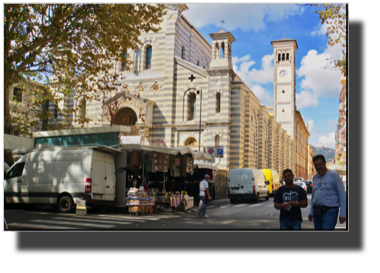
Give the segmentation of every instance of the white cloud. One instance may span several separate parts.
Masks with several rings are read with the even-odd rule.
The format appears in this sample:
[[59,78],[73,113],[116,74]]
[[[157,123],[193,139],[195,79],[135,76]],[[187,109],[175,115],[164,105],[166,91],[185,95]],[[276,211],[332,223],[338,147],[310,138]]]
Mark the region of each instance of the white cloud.
[[296,106],[298,110],[308,107],[314,107],[318,106],[319,103],[316,95],[311,92],[307,91],[302,91],[301,93],[297,93],[296,96]]
[[261,85],[253,85],[251,89],[255,95],[259,98],[261,104],[266,106],[269,107],[273,107],[273,99],[265,90]]
[[232,61],[233,65],[243,62],[248,61],[250,59],[250,55],[248,54],[246,55],[241,58],[236,57],[232,57]]
[[216,4],[187,4],[189,10],[185,11],[184,15],[197,29],[209,25],[214,25],[222,28],[221,20],[223,19],[225,23],[223,28],[228,31],[232,31],[239,28],[243,30],[248,30],[252,29],[256,31],[265,29],[265,21],[271,22],[278,21],[289,18],[289,16],[303,13],[304,8],[293,4],[279,4],[275,5],[255,4]]
[[240,66],[237,66],[238,62],[233,66],[234,70],[245,83],[250,86],[256,83],[260,83],[262,84],[269,83],[273,83],[273,55],[267,55],[262,58],[262,69],[260,70],[254,69],[254,68],[250,70],[251,66],[257,62],[249,60],[247,60],[246,56],[240,59],[245,59],[240,64]]
[[335,133],[333,132],[327,135],[323,135],[319,137],[319,142],[317,147],[326,147],[330,148],[335,149]]
[[265,84],[273,82],[273,55],[267,55],[263,57],[261,63],[262,63],[261,70],[253,69],[255,68],[249,69],[256,63],[254,60],[250,60],[250,55],[246,55],[242,58],[234,57],[232,58],[233,64],[233,68],[239,77],[244,81],[247,86],[252,86],[251,90],[260,100],[261,104],[268,106],[273,106],[273,99],[271,95],[273,91],[268,92],[259,84]]
[[330,63],[331,56],[328,49],[326,53],[318,54],[316,50],[310,50],[307,55],[302,58],[301,63],[301,67],[298,69],[297,74],[300,77],[305,77],[301,81],[301,89],[310,91],[319,98],[320,97],[327,97],[337,99],[339,95],[340,91],[340,80],[341,74],[339,70],[331,69],[334,67]]
[[315,130],[315,128],[314,121],[310,119],[305,119],[305,123],[308,129],[309,133]]

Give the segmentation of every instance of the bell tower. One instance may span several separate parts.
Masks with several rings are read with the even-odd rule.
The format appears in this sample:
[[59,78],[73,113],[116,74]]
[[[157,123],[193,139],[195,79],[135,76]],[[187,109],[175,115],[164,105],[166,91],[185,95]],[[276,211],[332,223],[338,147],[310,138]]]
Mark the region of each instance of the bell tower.
[[212,39],[212,56],[209,69],[207,70],[218,70],[233,69],[232,60],[232,43],[236,40],[230,32],[227,32],[222,29],[220,32],[209,34]]
[[273,41],[271,43],[274,50],[274,66],[273,71],[274,75],[273,82],[273,112],[276,122],[281,125],[294,142],[290,150],[290,166],[295,174],[296,142],[297,142],[296,135],[296,79],[295,70],[296,52],[298,48],[297,41],[294,39],[290,39],[284,38],[284,39]]

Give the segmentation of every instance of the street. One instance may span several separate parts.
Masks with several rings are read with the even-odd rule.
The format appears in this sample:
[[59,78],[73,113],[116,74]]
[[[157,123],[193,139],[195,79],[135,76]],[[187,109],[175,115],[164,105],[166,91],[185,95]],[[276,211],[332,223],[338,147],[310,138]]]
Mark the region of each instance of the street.
[[[268,230],[279,229],[279,211],[274,208],[273,203],[273,196],[268,201],[261,199],[259,203],[241,202],[230,204],[229,199],[220,199],[209,203],[207,211],[208,218],[202,218],[198,215],[196,207],[184,212],[166,213],[156,213],[143,216],[139,216],[127,214],[105,213],[92,213],[89,209],[87,215],[83,216],[79,216],[74,213],[60,213],[53,209],[44,207],[40,208],[37,206],[32,209],[25,210],[18,208],[6,209],[4,214],[10,230],[70,230],[74,229],[93,230],[113,229],[118,230],[200,230]],[[309,207],[301,209],[303,218],[302,229],[313,229],[313,223],[308,221],[307,217],[309,212]],[[337,223],[336,229],[341,230],[346,229],[346,223],[343,224]],[[308,201],[310,202],[311,194],[308,194]]]

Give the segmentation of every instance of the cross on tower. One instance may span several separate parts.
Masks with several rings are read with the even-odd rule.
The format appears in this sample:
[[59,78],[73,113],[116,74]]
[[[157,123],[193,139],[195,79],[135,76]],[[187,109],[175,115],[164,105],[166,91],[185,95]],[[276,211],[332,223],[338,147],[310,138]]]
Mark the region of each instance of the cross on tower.
[[192,81],[191,82],[195,79],[197,78],[193,76],[193,75],[192,73],[191,77],[187,78]]
[[221,20],[222,26],[222,31],[223,29],[223,24],[226,22],[223,20]]

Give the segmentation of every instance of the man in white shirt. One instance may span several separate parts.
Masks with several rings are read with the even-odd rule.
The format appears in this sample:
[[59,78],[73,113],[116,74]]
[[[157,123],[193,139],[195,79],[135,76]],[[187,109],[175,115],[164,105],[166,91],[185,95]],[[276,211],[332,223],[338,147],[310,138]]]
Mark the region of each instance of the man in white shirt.
[[207,207],[206,200],[206,193],[207,195],[209,200],[211,200],[211,197],[209,192],[209,188],[208,181],[210,178],[210,176],[206,174],[204,178],[205,179],[200,182],[199,190],[200,188],[200,192],[199,194],[201,202],[202,200],[202,205],[198,213],[201,217],[207,217],[209,216],[205,215]]
[[331,230],[335,229],[339,212],[339,221],[342,225],[346,220],[346,195],[343,183],[338,173],[327,169],[326,161],[323,155],[318,155],[313,158],[313,161],[317,174],[313,176],[313,190],[311,200],[311,207],[309,217],[308,215],[309,221],[314,221],[314,225],[315,229],[327,229]]

